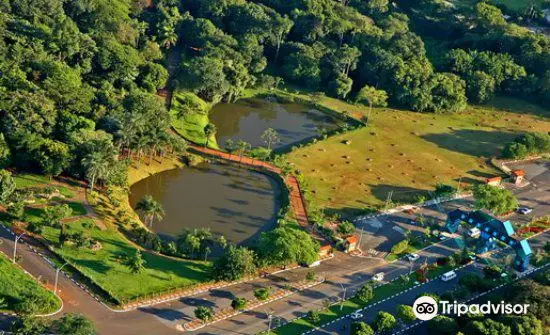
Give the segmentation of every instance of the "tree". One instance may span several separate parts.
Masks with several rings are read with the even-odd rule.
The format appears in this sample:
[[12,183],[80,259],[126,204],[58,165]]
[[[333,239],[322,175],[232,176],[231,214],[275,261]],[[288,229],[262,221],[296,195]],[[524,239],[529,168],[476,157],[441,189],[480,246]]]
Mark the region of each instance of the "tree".
[[261,257],[269,264],[281,264],[285,265],[293,263],[306,264],[310,264],[317,260],[318,257],[319,243],[312,238],[310,234],[297,227],[294,227],[289,224],[283,224],[273,230],[261,234],[258,244],[258,251]]
[[347,95],[351,92],[353,82],[351,78],[342,73],[338,73],[334,79],[328,83],[328,88],[332,95],[341,99],[345,99]]
[[241,140],[239,140],[236,144],[236,151],[238,152],[239,158],[239,162],[243,161],[242,160],[243,155],[249,150],[250,150],[251,146],[248,142]]
[[389,331],[395,327],[397,323],[395,317],[391,314],[383,311],[379,311],[375,319],[374,324],[377,332],[382,332]]
[[489,185],[479,185],[473,188],[473,193],[476,208],[482,209],[486,209],[498,215],[506,213],[515,210],[518,206],[518,200],[509,190],[503,189]]
[[316,310],[312,310],[307,313],[307,319],[311,322],[315,324],[316,323],[320,322],[321,318],[320,312]]
[[251,250],[244,247],[238,247],[231,245],[226,251],[223,256],[216,261],[214,268],[214,276],[219,280],[223,280],[232,281],[240,279],[245,276],[253,274],[256,270],[255,259],[255,253]]
[[270,150],[272,145],[280,142],[279,133],[278,135],[277,131],[272,128],[268,128],[262,133],[261,138],[267,146],[267,149]]
[[133,274],[137,274],[142,273],[145,269],[145,265],[146,261],[143,258],[140,250],[136,249],[133,255],[127,258],[127,265],[130,270]]
[[445,184],[441,183],[437,183],[439,184],[436,184],[435,191],[434,189],[435,196],[439,198],[444,197],[444,198],[453,196],[456,193],[457,189],[450,185]]
[[351,335],[374,335],[374,332],[372,328],[367,324],[363,322],[353,322],[351,326]]
[[348,235],[354,232],[355,231],[355,227],[352,223],[348,221],[343,221],[345,222],[341,222],[338,226],[338,232],[344,235]]
[[464,328],[464,333],[469,334],[495,335],[512,335],[510,327],[497,321],[488,318],[482,321],[472,321],[467,324]]
[[405,252],[409,247],[409,240],[407,239],[403,239],[403,240],[394,245],[391,249],[391,253],[395,255],[399,255]]
[[371,300],[374,296],[374,291],[372,286],[368,284],[365,284],[359,289],[356,295],[357,298],[363,302],[365,302],[365,303]]
[[214,315],[212,308],[204,306],[200,306],[195,309],[194,313],[196,317],[204,322],[207,322],[213,319]]
[[431,334],[455,334],[458,329],[457,322],[452,318],[443,315],[439,315],[434,318],[428,322],[428,328]]
[[397,317],[407,323],[410,323],[416,319],[414,312],[412,307],[408,305],[398,305],[396,309]]
[[205,145],[203,145],[207,148],[210,137],[216,134],[217,129],[215,125],[211,123],[209,123],[204,127],[205,141]]
[[158,221],[162,220],[165,214],[164,210],[161,204],[155,200],[151,195],[145,195],[136,205],[135,210],[145,216],[145,221],[151,228],[154,222],[154,221]]
[[0,203],[5,203],[15,190],[16,189],[16,185],[11,173],[11,172],[8,171],[4,169],[0,170]]
[[0,133],[0,169],[9,165],[11,160],[11,151],[7,142],[6,141],[3,133]]
[[81,164],[85,171],[86,178],[88,179],[90,186],[90,190],[94,191],[95,182],[99,179],[105,178],[108,174],[110,162],[106,158],[101,152],[92,152],[87,155],[82,159]]
[[65,335],[95,335],[96,333],[93,323],[82,314],[76,314],[71,313],[63,315],[60,319],[54,321],[54,327],[57,331],[58,334]]
[[369,105],[369,118],[373,107],[386,107],[388,98],[387,92],[383,90],[379,90],[372,86],[366,85],[357,93],[355,100],[358,103],[365,103]]
[[36,158],[40,163],[43,173],[49,176],[57,176],[62,173],[64,169],[68,167],[70,162],[70,158],[69,147],[65,143],[48,139],[44,139],[41,144],[36,153]]
[[44,214],[42,218],[43,224],[48,225],[53,227],[57,227],[61,225],[61,220],[68,217],[72,215],[73,210],[71,208],[68,204],[60,204],[62,205],[48,206],[44,209]]
[[11,331],[16,335],[41,335],[45,333],[48,327],[48,320],[40,317],[28,316],[24,316],[15,320],[12,326]]
[[531,315],[517,315],[519,316],[511,315],[507,315],[498,319],[503,323],[511,328],[512,334],[517,335],[544,335],[544,327],[542,321]]

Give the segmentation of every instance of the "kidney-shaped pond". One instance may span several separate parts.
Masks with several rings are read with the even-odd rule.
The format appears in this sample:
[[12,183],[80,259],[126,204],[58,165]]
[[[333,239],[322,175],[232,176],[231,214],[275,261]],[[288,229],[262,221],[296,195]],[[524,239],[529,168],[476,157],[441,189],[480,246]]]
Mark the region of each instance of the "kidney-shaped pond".
[[197,168],[190,168],[186,167],[158,173],[131,186],[130,203],[133,209],[144,195],[149,194],[162,204],[166,214],[164,219],[153,226],[153,230],[163,237],[174,239],[185,229],[202,228],[210,228],[214,234],[224,236],[232,243],[246,243],[255,238],[263,231],[272,229],[276,223],[277,214],[279,209],[280,186],[274,179],[266,175],[248,170],[237,166],[214,163],[206,163]]
[[337,127],[336,120],[325,113],[315,110],[308,106],[294,103],[279,103],[257,98],[239,100],[235,103],[219,103],[211,110],[210,117],[211,122],[216,125],[217,130],[216,137],[219,144],[222,148],[228,139],[237,140],[244,140],[248,142],[254,147],[266,146],[261,137],[265,129],[272,128],[279,134],[280,142],[274,145],[275,149],[316,136],[322,129],[331,130]]

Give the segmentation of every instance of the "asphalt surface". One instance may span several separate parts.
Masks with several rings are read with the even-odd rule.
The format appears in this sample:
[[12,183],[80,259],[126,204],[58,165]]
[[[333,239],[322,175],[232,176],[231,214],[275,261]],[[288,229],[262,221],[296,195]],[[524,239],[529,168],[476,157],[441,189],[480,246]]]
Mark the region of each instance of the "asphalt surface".
[[[384,311],[389,312],[395,315],[396,307],[401,304],[408,305],[412,305],[418,296],[423,293],[432,293],[440,295],[453,289],[457,284],[460,278],[469,273],[476,273],[482,275],[482,271],[486,264],[479,262],[475,262],[456,271],[457,273],[457,278],[446,282],[439,279],[435,279],[419,286],[413,288],[375,305],[361,311],[363,317],[356,321],[361,321],[370,323],[374,321],[376,314],[380,311]],[[348,316],[308,334],[332,334],[345,335],[350,334],[350,324],[355,321]],[[530,239],[530,243],[535,250],[543,247],[544,243],[549,240],[550,232],[548,232]],[[506,255],[513,254],[513,250],[509,248],[495,252],[489,256],[496,263],[503,259]],[[407,332],[411,334],[421,334],[417,331],[424,328],[420,326],[418,329],[414,328]]]

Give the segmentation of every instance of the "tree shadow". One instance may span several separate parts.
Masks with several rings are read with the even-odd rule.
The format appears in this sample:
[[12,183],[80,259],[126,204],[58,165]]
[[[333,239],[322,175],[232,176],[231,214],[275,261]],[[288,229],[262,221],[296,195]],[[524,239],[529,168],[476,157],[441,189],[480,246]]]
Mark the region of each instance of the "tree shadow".
[[521,133],[503,130],[495,131],[488,131],[469,129],[462,129],[458,130],[453,130],[447,133],[433,133],[420,136],[426,140],[435,144],[442,148],[476,157],[491,157],[499,154],[505,144],[517,137]]
[[382,201],[386,201],[390,193],[392,202],[408,202],[414,200],[415,196],[426,193],[426,190],[422,189],[404,186],[400,186],[385,184],[371,184],[367,186],[371,189],[371,193],[378,199]]

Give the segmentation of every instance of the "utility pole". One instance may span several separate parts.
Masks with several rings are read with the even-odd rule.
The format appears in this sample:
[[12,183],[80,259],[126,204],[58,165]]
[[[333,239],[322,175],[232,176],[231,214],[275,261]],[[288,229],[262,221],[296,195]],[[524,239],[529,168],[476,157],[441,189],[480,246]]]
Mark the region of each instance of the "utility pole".
[[19,239],[24,235],[26,234],[24,233],[19,234],[21,235],[17,235],[16,234],[15,239],[14,249],[12,262],[15,264],[16,262],[17,242],[18,244]]
[[455,197],[459,195],[460,194],[460,190],[461,186],[462,174],[459,178],[457,188],[457,190],[455,194]]
[[358,244],[361,251],[362,251],[361,246],[363,235],[366,223],[366,219],[363,219],[363,224],[361,230],[359,242]]
[[340,283],[337,283],[342,287],[343,293],[343,295],[340,306],[340,311],[344,310],[343,309],[343,304],[345,300],[346,294],[346,292],[347,288],[345,287]]
[[57,294],[57,290],[58,280],[59,274],[62,268],[68,264],[68,262],[65,262],[62,266],[56,269],[55,281],[54,288],[54,294]]
[[393,191],[389,191],[388,194],[386,201],[385,208],[386,211],[389,207],[391,203],[393,194]]

